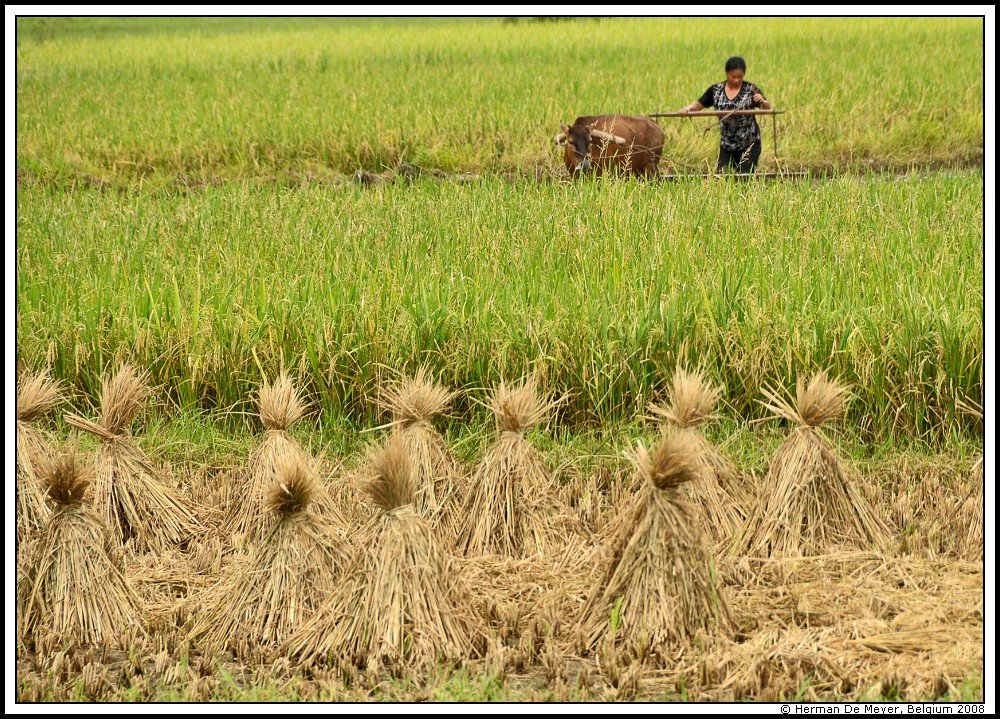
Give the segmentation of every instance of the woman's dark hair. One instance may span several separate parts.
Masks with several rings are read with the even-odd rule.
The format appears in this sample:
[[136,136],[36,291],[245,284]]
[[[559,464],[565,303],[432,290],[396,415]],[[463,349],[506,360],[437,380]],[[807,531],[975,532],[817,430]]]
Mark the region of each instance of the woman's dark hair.
[[733,56],[726,61],[725,70],[727,73],[738,69],[746,72],[746,64],[744,59],[739,56]]

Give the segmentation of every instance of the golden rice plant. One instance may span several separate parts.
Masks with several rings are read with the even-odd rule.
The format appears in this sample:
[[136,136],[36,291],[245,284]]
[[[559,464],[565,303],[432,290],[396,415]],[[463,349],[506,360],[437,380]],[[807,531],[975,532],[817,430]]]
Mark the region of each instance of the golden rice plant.
[[699,479],[699,468],[690,434],[673,431],[664,435],[651,457],[641,441],[630,456],[640,481],[638,490],[615,524],[616,530],[601,548],[602,563],[599,578],[588,595],[581,613],[580,627],[585,649],[590,649],[602,642],[620,642],[648,649],[653,655],[665,657],[678,645],[686,642],[699,632],[727,634],[731,627],[729,607],[715,574],[711,555],[696,512],[682,490],[686,484]]
[[471,609],[473,601],[449,554],[441,549],[429,522],[416,512],[412,465],[402,441],[397,437],[390,441],[375,461],[373,477],[364,489],[381,512],[359,543],[369,551],[359,551],[337,590],[316,614],[295,631],[283,647],[285,651],[305,661],[342,661],[361,667],[425,671],[435,668],[439,662],[457,661],[477,657],[485,646],[485,630]]
[[72,414],[65,415],[66,422],[101,439],[95,462],[94,503],[97,512],[110,528],[115,539],[123,545],[130,543],[138,552],[162,552],[170,547],[183,544],[198,533],[198,525],[194,511],[189,502],[171,486],[168,478],[135,443],[130,433],[132,423],[152,395],[148,373],[139,373],[132,365],[124,364],[112,375],[106,375],[102,382],[99,419],[95,422]]
[[820,429],[821,425],[842,415],[849,397],[849,388],[820,372],[807,383],[798,380],[795,400],[785,400],[773,389],[765,388],[766,406],[778,418],[784,419],[795,425],[771,461],[761,488],[761,494],[748,519],[737,548],[755,558],[778,556],[803,556],[822,553],[836,547],[871,549],[884,546],[891,536],[888,528],[847,475],[840,461]]
[[18,604],[21,638],[30,646],[37,640],[50,637],[87,644],[124,646],[132,635],[143,633],[139,599],[123,573],[120,554],[104,521],[84,500],[92,474],[78,464],[73,450],[38,462],[38,472],[54,510],[25,567]]
[[349,550],[340,535],[343,528],[331,526],[328,519],[314,512],[314,503],[323,491],[317,480],[315,468],[305,462],[299,452],[277,454],[267,498],[269,525],[260,539],[226,567],[223,578],[199,597],[197,604],[205,609],[194,625],[190,634],[211,652],[230,648],[243,659],[256,657],[286,640],[293,630],[309,618],[337,587],[349,558]]
[[458,551],[463,554],[494,553],[511,557],[527,557],[543,551],[558,537],[558,526],[571,514],[559,499],[550,471],[537,451],[523,435],[527,430],[545,420],[564,398],[552,399],[541,394],[534,376],[515,386],[501,383],[492,396],[490,406],[497,420],[500,436],[488,449],[476,469],[456,524]]
[[433,380],[426,368],[421,367],[412,377],[404,377],[397,382],[380,388],[378,404],[392,415],[393,435],[398,434],[413,465],[415,488],[415,506],[418,513],[433,520],[444,519],[460,496],[461,488],[461,473],[444,440],[431,423],[432,418],[446,411],[458,393],[447,389]]
[[45,499],[45,489],[36,472],[36,465],[52,453],[51,438],[48,432],[34,423],[52,410],[61,400],[59,383],[53,379],[46,369],[38,373],[21,372],[17,381],[16,411],[16,537],[19,542],[41,529],[50,514],[50,510]]
[[744,518],[741,507],[749,502],[740,473],[697,429],[705,421],[716,416],[715,409],[721,393],[721,387],[711,386],[703,372],[690,372],[678,366],[675,372],[668,393],[668,402],[664,405],[650,404],[650,411],[655,418],[665,421],[684,435],[692,450],[692,458],[697,468],[697,477],[683,487],[686,494],[699,509],[711,537],[717,542],[730,542],[742,525]]
[[[312,462],[311,457],[289,433],[288,429],[304,417],[307,406],[288,374],[282,370],[273,383],[264,381],[255,400],[265,431],[264,440],[251,451],[245,471],[237,475],[236,480],[240,485],[231,492],[231,503],[224,523],[228,531],[249,541],[258,540],[271,527],[269,501],[272,481],[279,463],[293,456],[299,463],[307,465]],[[312,500],[312,512],[329,517],[332,524],[343,527],[345,521],[326,488],[317,482],[316,492]]]

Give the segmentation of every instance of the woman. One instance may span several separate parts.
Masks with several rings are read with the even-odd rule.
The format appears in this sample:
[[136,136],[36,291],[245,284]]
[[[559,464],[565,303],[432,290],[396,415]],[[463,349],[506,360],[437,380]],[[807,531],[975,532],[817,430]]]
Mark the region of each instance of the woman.
[[[759,87],[744,81],[746,63],[742,57],[735,56],[728,59],[725,66],[726,81],[710,86],[700,99],[678,111],[683,114],[712,107],[725,112],[758,108],[771,109],[769,101],[765,99]],[[741,173],[753,173],[758,163],[762,146],[760,129],[754,116],[733,115],[719,119],[721,132],[720,151],[717,170],[721,171],[734,167]]]

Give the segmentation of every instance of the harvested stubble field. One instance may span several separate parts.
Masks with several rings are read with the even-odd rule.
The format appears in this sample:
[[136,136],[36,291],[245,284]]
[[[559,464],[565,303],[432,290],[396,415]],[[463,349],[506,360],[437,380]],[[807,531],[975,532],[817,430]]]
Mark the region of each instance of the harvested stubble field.
[[[245,458],[262,435],[260,426],[242,434],[203,418],[181,417],[139,433],[141,443],[197,507],[210,536],[186,550],[147,555],[127,554],[126,575],[140,596],[149,636],[129,640],[128,648],[46,644],[20,651],[18,690],[21,700],[198,701],[650,700],[655,701],[714,700],[978,700],[982,698],[983,565],[964,539],[974,509],[965,501],[974,491],[976,444],[952,446],[948,456],[890,450],[875,459],[853,432],[833,433],[847,470],[893,533],[890,545],[879,551],[845,551],[747,566],[744,556],[730,557],[716,544],[715,573],[722,578],[734,627],[730,637],[698,636],[668,659],[643,657],[627,647],[604,645],[585,655],[577,647],[576,627],[589,589],[599,579],[599,540],[630,501],[635,487],[634,471],[623,454],[638,438],[655,446],[656,431],[647,423],[551,437],[542,429],[528,434],[563,489],[555,501],[565,502],[586,533],[568,537],[539,558],[517,559],[494,556],[453,557],[452,576],[476,587],[468,608],[489,625],[490,636],[484,656],[419,671],[368,670],[289,660],[280,650],[251,648],[246,655],[210,651],[191,631],[193,617],[213,611],[205,603],[242,564],[224,552],[229,540],[220,518],[240,502]],[[307,422],[292,433],[324,461],[321,474],[356,530],[366,527],[373,509],[357,480],[372,438]],[[752,495],[783,435],[781,428],[751,430],[728,422],[706,433],[737,464]],[[481,424],[445,434],[467,476],[492,441],[494,431]]]
[[[983,651],[981,462],[983,373],[982,22],[974,19],[760,19],[748,35],[743,20],[468,21],[49,19],[18,21],[17,337],[19,366],[51,369],[67,402],[58,409],[93,418],[104,376],[125,359],[150,372],[158,402],[133,425],[134,442],[196,516],[195,539],[180,549],[123,553],[125,577],[140,598],[146,631],[97,646],[70,646],[45,635],[19,647],[17,696],[22,700],[578,700],[981,699]],[[525,434],[554,475],[552,503],[578,531],[537,558],[454,556],[446,572],[474,588],[465,610],[486,627],[483,656],[411,670],[319,666],[274,647],[210,653],[189,630],[217,594],[243,543],[226,532],[227,517],[241,515],[242,472],[264,435],[254,397],[285,366],[307,395],[311,412],[288,433],[320,461],[316,476],[336,500],[339,534],[396,526],[394,537],[425,535],[418,519],[379,518],[360,481],[378,426],[397,419],[380,399],[391,374],[425,367],[449,389],[463,390],[434,422],[467,481],[497,435],[486,390],[539,368],[547,391],[568,394],[548,423]],[[659,441],[646,405],[663,400],[676,366],[702,367],[721,391],[720,421],[701,428],[747,484],[731,490],[746,515],[788,427],[750,424],[765,415],[763,388],[788,388],[820,368],[851,385],[853,396],[840,427],[827,432],[852,481],[892,535],[887,546],[751,562],[718,546],[712,575],[729,597],[730,635],[698,635],[668,658],[607,641],[582,652],[575,626],[600,571],[596,553],[638,486],[625,452]],[[764,167],[838,171],[831,179],[798,184],[736,183],[538,182],[562,172],[551,138],[559,123],[596,110],[641,113],[680,107],[719,79],[734,36],[750,67],[749,77],[785,108],[777,159],[766,123]],[[702,169],[717,150],[717,133],[691,121],[668,121],[664,170]],[[480,176],[464,185],[403,178],[371,188],[347,181],[355,171],[390,172],[402,163]],[[36,412],[24,416],[54,446],[71,439],[88,455],[98,442]],[[30,534],[65,509],[52,505],[17,528]],[[912,70],[912,47],[921,48],[920,72]]]

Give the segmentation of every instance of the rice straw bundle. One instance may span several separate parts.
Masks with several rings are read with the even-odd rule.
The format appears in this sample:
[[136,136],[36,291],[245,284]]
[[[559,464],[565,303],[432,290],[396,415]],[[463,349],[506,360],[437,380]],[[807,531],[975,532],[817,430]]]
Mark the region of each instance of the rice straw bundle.
[[820,425],[842,414],[848,398],[848,389],[821,371],[807,384],[799,380],[794,404],[783,399],[773,390],[765,387],[766,406],[774,412],[776,418],[783,418],[796,425],[771,460],[758,503],[748,520],[740,544],[753,557],[795,557],[821,553],[839,547],[870,549],[884,546],[891,536],[888,528],[847,476],[838,458],[819,429]]
[[965,538],[965,548],[968,555],[974,558],[982,559],[984,544],[984,507],[983,484],[983,468],[984,458],[980,457],[973,467],[971,473],[972,489],[964,503],[962,515],[968,517],[968,527]]
[[52,454],[50,435],[32,423],[52,410],[61,400],[59,383],[51,378],[47,370],[36,374],[24,372],[18,377],[16,428],[16,536],[19,543],[30,534],[40,530],[51,513],[45,499],[45,489],[36,472],[36,465]]
[[[293,462],[309,465],[313,460],[287,430],[303,417],[307,406],[287,374],[283,370],[271,385],[264,381],[257,397],[258,410],[265,429],[265,439],[251,452],[243,479],[247,483],[232,493],[234,501],[230,506],[226,522],[229,531],[250,541],[259,540],[271,525],[269,501],[272,482],[277,466]],[[311,503],[313,513],[328,517],[333,525],[343,528],[345,521],[325,487],[318,484]]]
[[[967,522],[967,530],[964,537],[964,548],[967,555],[971,558],[981,560],[983,556],[984,538],[984,495],[983,476],[984,457],[981,455],[973,466],[971,472],[971,490],[963,503],[961,515]],[[959,399],[956,404],[959,410],[979,420],[984,418],[983,409],[981,405],[973,400],[965,400]]]
[[138,552],[161,552],[172,546],[186,543],[198,530],[197,522],[191,505],[169,483],[167,478],[134,442],[130,435],[130,426],[152,394],[146,373],[139,374],[131,365],[125,364],[112,376],[106,376],[102,382],[100,415],[97,423],[69,413],[64,419],[72,426],[95,435],[101,439],[95,462],[94,505],[98,514],[111,530],[113,537],[123,545],[130,542]]
[[515,558],[524,558],[543,551],[557,536],[555,524],[561,514],[569,514],[568,508],[562,507],[550,472],[536,450],[525,438],[524,432],[544,420],[563,399],[551,400],[539,394],[536,380],[533,376],[513,388],[502,382],[493,395],[490,405],[496,417],[501,435],[488,449],[476,470],[457,525],[457,549],[464,554],[483,554],[494,553]]
[[685,643],[699,631],[727,634],[731,627],[729,608],[712,568],[712,562],[694,510],[681,491],[684,484],[699,479],[689,434],[675,432],[664,435],[654,454],[650,456],[641,441],[631,458],[642,482],[633,500],[616,523],[617,530],[601,549],[604,558],[599,580],[593,587],[582,609],[581,620],[582,636],[587,648],[593,648],[604,638],[647,646],[655,656],[668,656],[670,647]]
[[461,476],[444,440],[431,423],[431,419],[445,411],[457,394],[434,382],[425,368],[420,368],[413,377],[405,377],[398,382],[381,390],[378,404],[392,414],[392,422],[412,463],[415,486],[415,508],[423,517],[434,518],[446,511],[459,496]]
[[[743,494],[738,470],[697,429],[704,421],[715,416],[714,412],[722,388],[710,385],[702,372],[691,373],[679,367],[675,371],[669,391],[669,400],[666,406],[650,405],[650,410],[654,417],[664,420],[684,435],[692,450],[692,457],[697,469],[697,478],[684,485],[684,490],[695,505],[700,508],[710,535],[717,542],[730,542],[742,525],[744,518],[732,492]],[[747,503],[747,497],[742,495],[743,504]]]
[[472,599],[449,555],[442,552],[429,523],[414,511],[415,495],[412,480],[412,466],[400,439],[392,440],[377,459],[374,476],[364,489],[381,511],[364,543],[372,550],[357,553],[345,580],[314,617],[297,629],[285,645],[286,651],[306,661],[342,659],[361,667],[374,667],[432,669],[441,661],[465,660],[482,652],[486,633],[471,611]]
[[130,632],[142,633],[138,598],[123,574],[118,553],[105,524],[95,511],[83,502],[89,479],[77,464],[74,452],[70,452],[39,463],[38,471],[55,509],[25,569],[23,607],[19,607],[22,637],[30,642],[39,638],[53,636],[86,644],[125,644]]
[[229,647],[242,657],[254,657],[257,650],[271,648],[281,643],[327,599],[337,586],[350,555],[337,530],[313,511],[315,500],[323,490],[315,476],[315,470],[294,453],[279,456],[268,494],[269,528],[265,535],[226,569],[224,578],[200,597],[199,604],[208,608],[192,629],[192,636],[202,638],[207,649],[217,651]]

